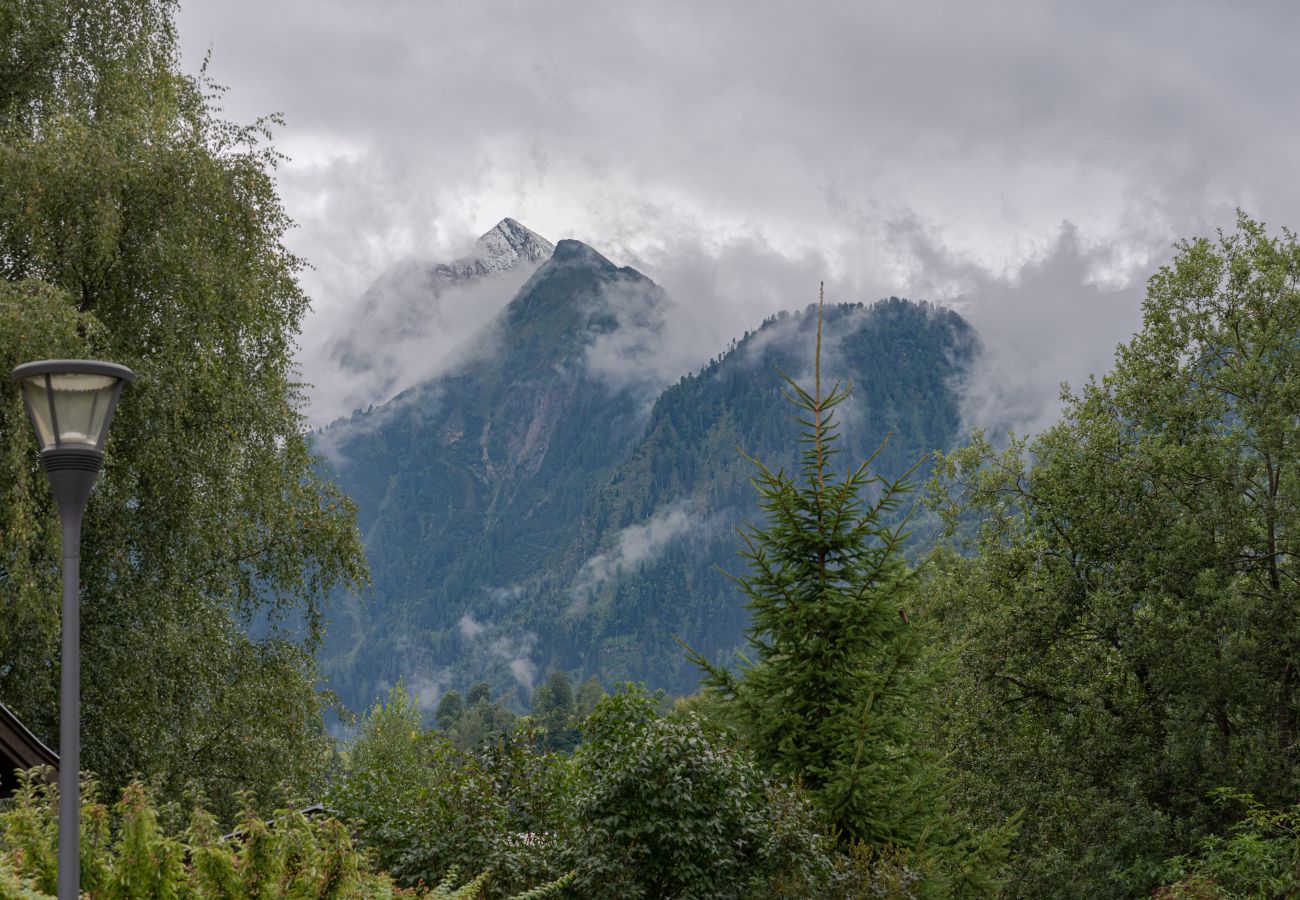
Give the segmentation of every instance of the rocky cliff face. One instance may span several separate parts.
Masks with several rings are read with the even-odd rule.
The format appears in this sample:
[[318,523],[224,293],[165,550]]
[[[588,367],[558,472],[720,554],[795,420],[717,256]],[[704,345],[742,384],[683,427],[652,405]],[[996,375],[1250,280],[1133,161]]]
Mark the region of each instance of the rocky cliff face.
[[507,217],[478,239],[474,253],[465,258],[444,266],[435,267],[436,274],[451,279],[464,279],[512,269],[518,266],[537,266],[549,259],[555,248],[553,244],[515,220]]

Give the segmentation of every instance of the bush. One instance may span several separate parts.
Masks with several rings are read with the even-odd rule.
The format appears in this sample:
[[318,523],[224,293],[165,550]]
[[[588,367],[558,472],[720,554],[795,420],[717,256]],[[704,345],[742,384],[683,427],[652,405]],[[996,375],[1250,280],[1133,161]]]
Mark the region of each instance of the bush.
[[639,689],[627,688],[601,702],[584,726],[584,742],[575,755],[575,791],[570,807],[571,847],[576,886],[583,896],[629,898],[718,898],[807,894],[810,887],[832,875],[832,848],[805,799],[763,777],[752,760],[720,734],[708,732],[691,712],[672,719],[658,716],[653,700]]
[[[83,892],[95,898],[226,897],[245,896],[311,898],[379,897],[392,895],[387,878],[370,873],[344,827],[334,819],[309,820],[301,813],[285,811],[269,824],[249,811],[234,836],[223,838],[213,816],[200,808],[195,810],[189,830],[180,836],[166,834],[160,826],[158,812],[140,783],[129,784],[111,811],[100,800],[93,780],[83,784],[81,863]],[[50,897],[57,889],[57,789],[34,770],[22,774],[19,791],[0,818],[0,883],[5,896]]]
[[[189,826],[181,835],[167,834],[159,824],[159,814],[146,790],[138,783],[129,784],[112,810],[101,803],[93,780],[83,783],[81,874],[82,894],[94,900],[229,900],[254,897],[260,900],[438,900],[480,900],[493,876],[486,872],[456,890],[454,871],[435,888],[405,891],[395,886],[390,876],[373,871],[367,858],[353,846],[348,830],[334,817],[309,818],[301,812],[282,811],[269,823],[249,810],[234,833],[223,836],[214,816],[196,807]],[[52,900],[57,887],[58,788],[44,780],[40,769],[20,774],[20,789],[0,817],[0,896],[7,900]],[[562,879],[515,899],[534,900],[551,895],[568,882]]]
[[636,687],[626,687],[601,701],[583,726],[584,742],[572,756],[541,753],[528,734],[504,738],[476,755],[460,751],[443,736],[423,729],[414,699],[399,688],[368,714],[330,798],[331,807],[356,827],[358,840],[399,885],[413,887],[450,871],[445,890],[462,883],[453,873],[491,871],[491,877],[475,883],[483,898],[499,898],[542,882],[577,899],[812,897],[834,900],[977,895],[979,891],[935,891],[952,881],[937,877],[932,857],[893,847],[878,848],[836,839],[802,790],[765,775],[729,733],[705,723],[687,703],[668,715],[659,714],[657,700]]
[[399,686],[391,692],[387,704],[373,708],[364,719],[358,739],[347,756],[346,767],[329,794],[329,807],[355,826],[362,845],[372,850],[379,864],[404,886],[436,882],[447,871],[494,873],[483,888],[485,897],[500,897],[558,877],[563,871],[551,849],[558,800],[567,771],[563,759],[533,753],[526,738],[502,738],[477,756],[458,749],[443,735],[421,729],[421,717],[413,698]]
[[1240,804],[1245,810],[1245,816],[1232,827],[1226,837],[1212,836],[1201,841],[1198,855],[1176,857],[1169,862],[1173,883],[1157,892],[1165,900],[1207,900],[1221,898],[1270,898],[1293,897],[1300,893],[1300,804],[1280,809],[1267,809],[1248,794],[1222,789],[1210,794],[1221,805]]

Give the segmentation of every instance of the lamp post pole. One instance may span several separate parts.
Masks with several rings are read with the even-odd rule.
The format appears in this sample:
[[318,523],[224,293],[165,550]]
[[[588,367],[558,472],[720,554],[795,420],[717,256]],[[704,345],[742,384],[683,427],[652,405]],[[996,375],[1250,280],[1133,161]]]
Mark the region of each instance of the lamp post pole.
[[40,460],[50,482],[61,520],[63,576],[61,646],[58,884],[58,900],[77,900],[80,894],[80,808],[79,785],[80,763],[80,671],[79,574],[81,527],[87,502],[102,465],[104,442],[122,386],[135,378],[129,369],[115,364],[80,360],[50,360],[19,365],[11,375],[19,383],[41,447]]
[[79,584],[80,538],[82,512],[78,511],[74,518],[62,513],[63,570],[60,746],[58,878],[60,900],[69,900],[79,894],[79,833],[80,711]]
[[96,463],[93,468],[64,468],[59,465],[65,460],[46,458],[43,463],[58,505],[62,528],[63,583],[61,637],[61,654],[59,808],[58,877],[59,900],[71,900],[79,896],[79,827],[80,809],[79,786],[80,760],[80,668],[79,575],[81,530],[85,507],[99,469],[98,461],[84,458],[83,463]]

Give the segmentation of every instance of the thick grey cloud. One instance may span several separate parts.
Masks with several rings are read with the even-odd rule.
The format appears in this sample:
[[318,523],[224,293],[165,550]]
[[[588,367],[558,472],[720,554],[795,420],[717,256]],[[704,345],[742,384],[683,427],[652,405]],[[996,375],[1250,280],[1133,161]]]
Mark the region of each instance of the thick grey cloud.
[[[1289,177],[1300,133],[1290,61],[1300,8],[1288,3],[902,3],[668,2],[654,4],[481,2],[461,3],[230,0],[185,7],[179,21],[186,66],[194,69],[210,45],[212,78],[228,85],[227,113],[238,120],[282,110],[289,125],[278,143],[293,158],[279,173],[286,206],[301,226],[290,240],[317,267],[303,277],[317,308],[303,335],[305,358],[380,272],[405,257],[448,259],[506,214],[553,240],[576,236],[683,294],[695,321],[686,358],[716,336],[717,349],[777,307],[802,307],[823,277],[849,300],[892,294],[958,302],[1006,357],[1029,347],[1047,361],[1025,373],[1079,380],[1136,324],[1135,286],[1168,254],[1171,240],[1229,225],[1234,205],[1275,224],[1300,224],[1300,183]],[[744,288],[746,259],[760,266]]]
[[1035,432],[1055,422],[1059,410],[1060,386],[1067,385],[1077,390],[1090,374],[1109,370],[1116,341],[1125,340],[1140,327],[1140,285],[1109,286],[1097,283],[1097,272],[1107,264],[1109,248],[1091,251],[1081,246],[1077,229],[1066,226],[1049,252],[1025,265],[1013,277],[998,279],[972,272],[969,290],[952,304],[965,313],[982,337],[982,350],[969,380],[963,384],[965,428],[983,427],[996,442],[1009,433]]

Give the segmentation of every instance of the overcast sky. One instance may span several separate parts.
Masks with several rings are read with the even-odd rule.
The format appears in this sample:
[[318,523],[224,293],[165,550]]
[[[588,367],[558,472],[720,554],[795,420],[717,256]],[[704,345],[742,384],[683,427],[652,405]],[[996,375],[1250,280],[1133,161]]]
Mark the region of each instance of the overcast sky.
[[[657,280],[705,323],[689,330],[704,358],[775,309],[803,307],[826,278],[832,300],[871,300],[891,294],[951,303],[970,315],[992,349],[971,408],[973,418],[1011,410],[1025,424],[1042,424],[1062,379],[1078,380],[1108,365],[1114,345],[1138,326],[1142,284],[1177,239],[1231,227],[1237,205],[1274,226],[1300,226],[1300,130],[1293,62],[1300,6],[1288,3],[808,2],[496,2],[492,0],[189,0],[179,18],[184,67],[194,72],[210,48],[209,76],[226,87],[225,112],[236,121],[283,112],[276,145],[291,157],[279,174],[282,197],[298,225],[289,242],[315,266],[303,279],[316,304],[302,339],[306,378],[329,385],[316,350],[340,314],[383,269],[404,258],[450,259],[505,215],[514,217],[552,241],[574,236]],[[316,395],[314,419],[334,409]]]

